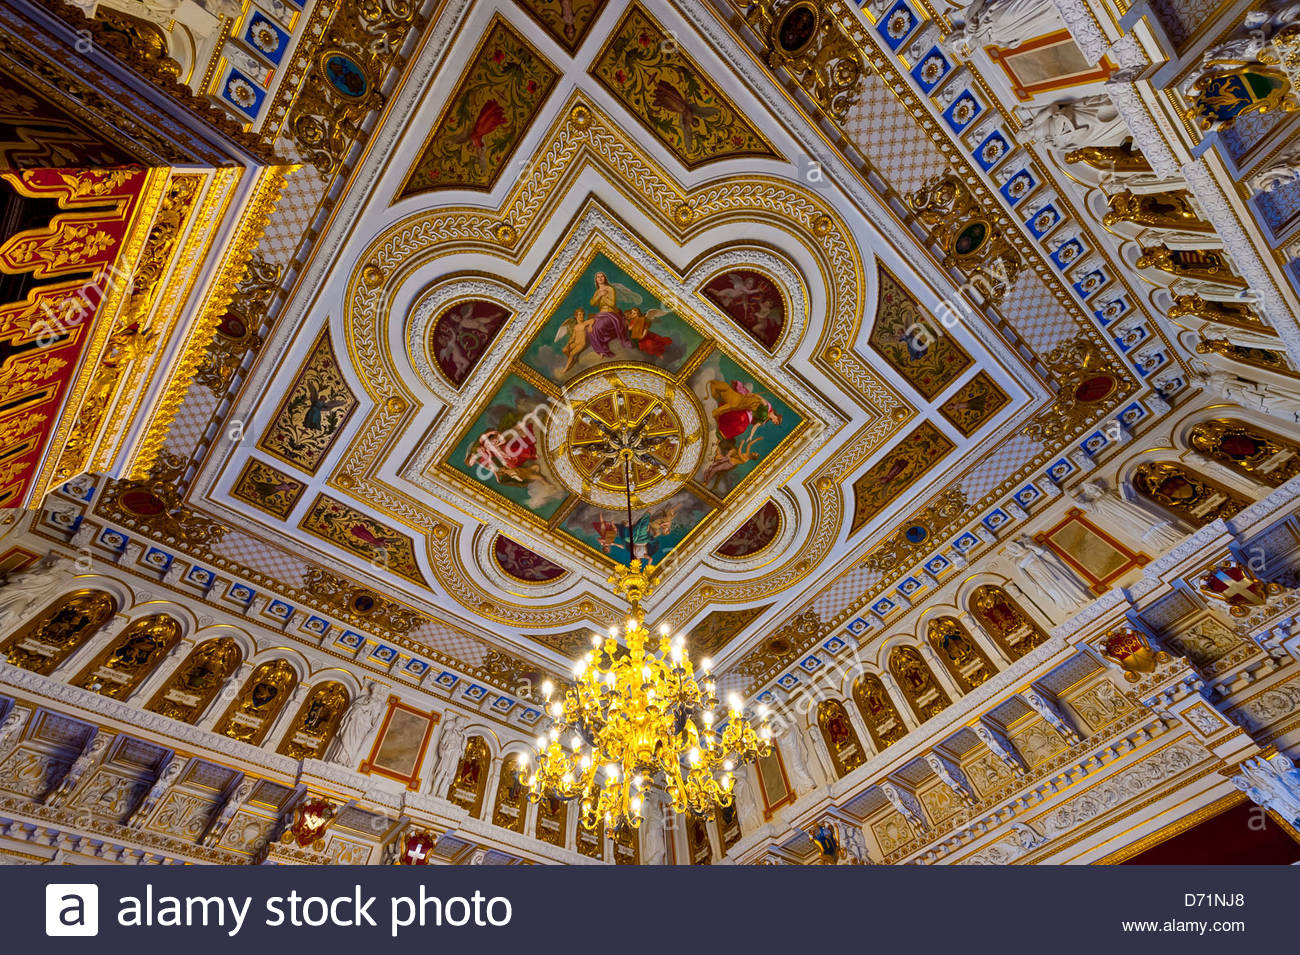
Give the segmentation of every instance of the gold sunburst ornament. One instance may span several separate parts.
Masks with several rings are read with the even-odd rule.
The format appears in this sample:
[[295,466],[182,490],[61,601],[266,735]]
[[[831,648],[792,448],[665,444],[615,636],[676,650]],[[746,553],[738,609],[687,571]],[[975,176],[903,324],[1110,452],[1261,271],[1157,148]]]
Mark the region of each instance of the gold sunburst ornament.
[[[593,639],[593,648],[574,667],[575,684],[558,699],[550,682],[542,685],[551,728],[537,740],[537,764],[520,771],[519,778],[534,803],[545,797],[582,800],[581,824],[591,830],[603,824],[609,837],[622,825],[640,827],[647,793],[658,788],[666,793],[676,811],[708,816],[732,804],[735,768],[771,751],[772,732],[763,707],[757,728],[746,719],[739,696],[732,695],[726,715],[718,716],[716,690],[707,660],[697,670],[688,656],[684,637],[661,627],[656,650],[640,602],[651,592],[653,567],[632,555],[627,566],[618,568],[609,580],[615,592],[630,601],[630,611],[620,644],[618,628]],[[646,435],[624,426],[608,431],[609,452],[624,462],[629,555],[634,554],[631,513],[633,461],[644,456]]]

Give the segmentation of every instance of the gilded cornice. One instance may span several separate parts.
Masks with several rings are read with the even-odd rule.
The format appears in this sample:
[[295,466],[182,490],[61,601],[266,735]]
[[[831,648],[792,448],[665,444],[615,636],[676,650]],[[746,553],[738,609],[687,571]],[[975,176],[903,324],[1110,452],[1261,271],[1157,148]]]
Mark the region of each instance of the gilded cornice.
[[44,7],[68,25],[80,37],[88,39],[98,48],[108,50],[127,68],[157,87],[198,119],[244,150],[259,162],[268,165],[282,164],[285,160],[275,153],[274,149],[234,120],[219,106],[194,94],[190,88],[178,80],[175,72],[169,69],[163,61],[144,57],[125,42],[121,32],[112,29],[101,19],[87,17],[81,9],[63,0],[43,0]]

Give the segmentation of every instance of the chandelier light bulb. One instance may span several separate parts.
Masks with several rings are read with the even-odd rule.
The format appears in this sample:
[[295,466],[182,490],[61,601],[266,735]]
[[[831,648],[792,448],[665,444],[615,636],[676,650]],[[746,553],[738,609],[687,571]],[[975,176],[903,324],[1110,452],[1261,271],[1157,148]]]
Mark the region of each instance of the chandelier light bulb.
[[712,666],[712,662],[710,658],[706,658],[701,661],[701,670],[707,674],[710,671]]
[[544,696],[549,699],[553,693],[554,689],[553,685],[550,680],[545,680],[542,686],[542,691]]

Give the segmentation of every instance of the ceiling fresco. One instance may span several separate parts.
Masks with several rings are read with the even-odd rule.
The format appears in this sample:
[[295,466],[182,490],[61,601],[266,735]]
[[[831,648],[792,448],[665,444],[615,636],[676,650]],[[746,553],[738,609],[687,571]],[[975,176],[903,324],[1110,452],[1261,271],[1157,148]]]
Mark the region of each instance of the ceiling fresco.
[[[634,556],[657,564],[716,513],[763,461],[801,430],[802,418],[758,373],[727,355],[700,319],[686,320],[685,306],[603,250],[590,253],[573,275],[560,281],[558,303],[523,347],[480,412],[465,429],[441,466],[489,490],[515,519],[532,520],[620,563]],[[607,436],[623,426],[642,434],[648,446],[626,470],[606,448]],[[631,553],[623,507],[626,489],[632,491]],[[434,329],[443,330],[445,313]]]
[[[1136,399],[1140,377],[1074,294],[1052,258],[1028,239],[1047,219],[992,212],[977,158],[956,152],[992,134],[986,110],[945,133],[904,79],[895,41],[856,13],[848,36],[872,71],[859,99],[829,111],[845,134],[828,140],[821,117],[787,93],[760,50],[740,47],[717,9],[585,0],[564,3],[449,3],[424,34],[260,353],[229,413],[247,426],[235,440],[205,440],[221,402],[199,394],[182,407],[168,449],[196,460],[185,502],[227,530],[191,546],[190,559],[246,573],[269,591],[340,613],[353,592],[378,596],[408,627],[383,632],[405,654],[478,675],[502,654],[554,669],[623,613],[605,583],[613,562],[644,556],[662,568],[651,616],[699,632],[736,686],[750,686],[821,639],[860,637],[934,580],[947,578],[999,508],[1026,506],[1106,416],[1150,413]],[[943,223],[964,245],[945,258],[920,240],[905,198],[955,163],[969,201]],[[961,271],[995,232],[1000,254],[1020,256],[1013,285],[983,299]],[[629,474],[609,458],[607,434],[625,426],[644,438]],[[634,496],[630,523],[622,489],[629,478]]]

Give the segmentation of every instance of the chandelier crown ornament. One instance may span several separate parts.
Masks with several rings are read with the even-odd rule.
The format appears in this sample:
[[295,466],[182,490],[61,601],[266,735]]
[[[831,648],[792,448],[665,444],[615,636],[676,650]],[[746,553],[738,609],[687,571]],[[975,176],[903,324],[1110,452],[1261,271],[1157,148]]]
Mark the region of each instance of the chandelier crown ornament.
[[740,698],[733,694],[725,713],[717,714],[716,684],[706,659],[696,668],[687,654],[685,638],[662,626],[656,642],[647,628],[641,602],[653,591],[653,566],[636,554],[632,516],[632,454],[622,454],[626,489],[628,565],[619,567],[608,578],[614,592],[628,600],[631,609],[624,627],[593,638],[593,647],[574,667],[575,683],[557,698],[550,682],[542,686],[550,729],[537,739],[537,765],[520,770],[519,779],[534,803],[546,797],[581,800],[581,824],[591,830],[603,824],[609,837],[622,825],[639,828],[647,795],[657,789],[666,793],[676,811],[708,816],[732,804],[735,769],[743,763],[770,754],[772,733],[764,708],[757,728],[746,719]]

